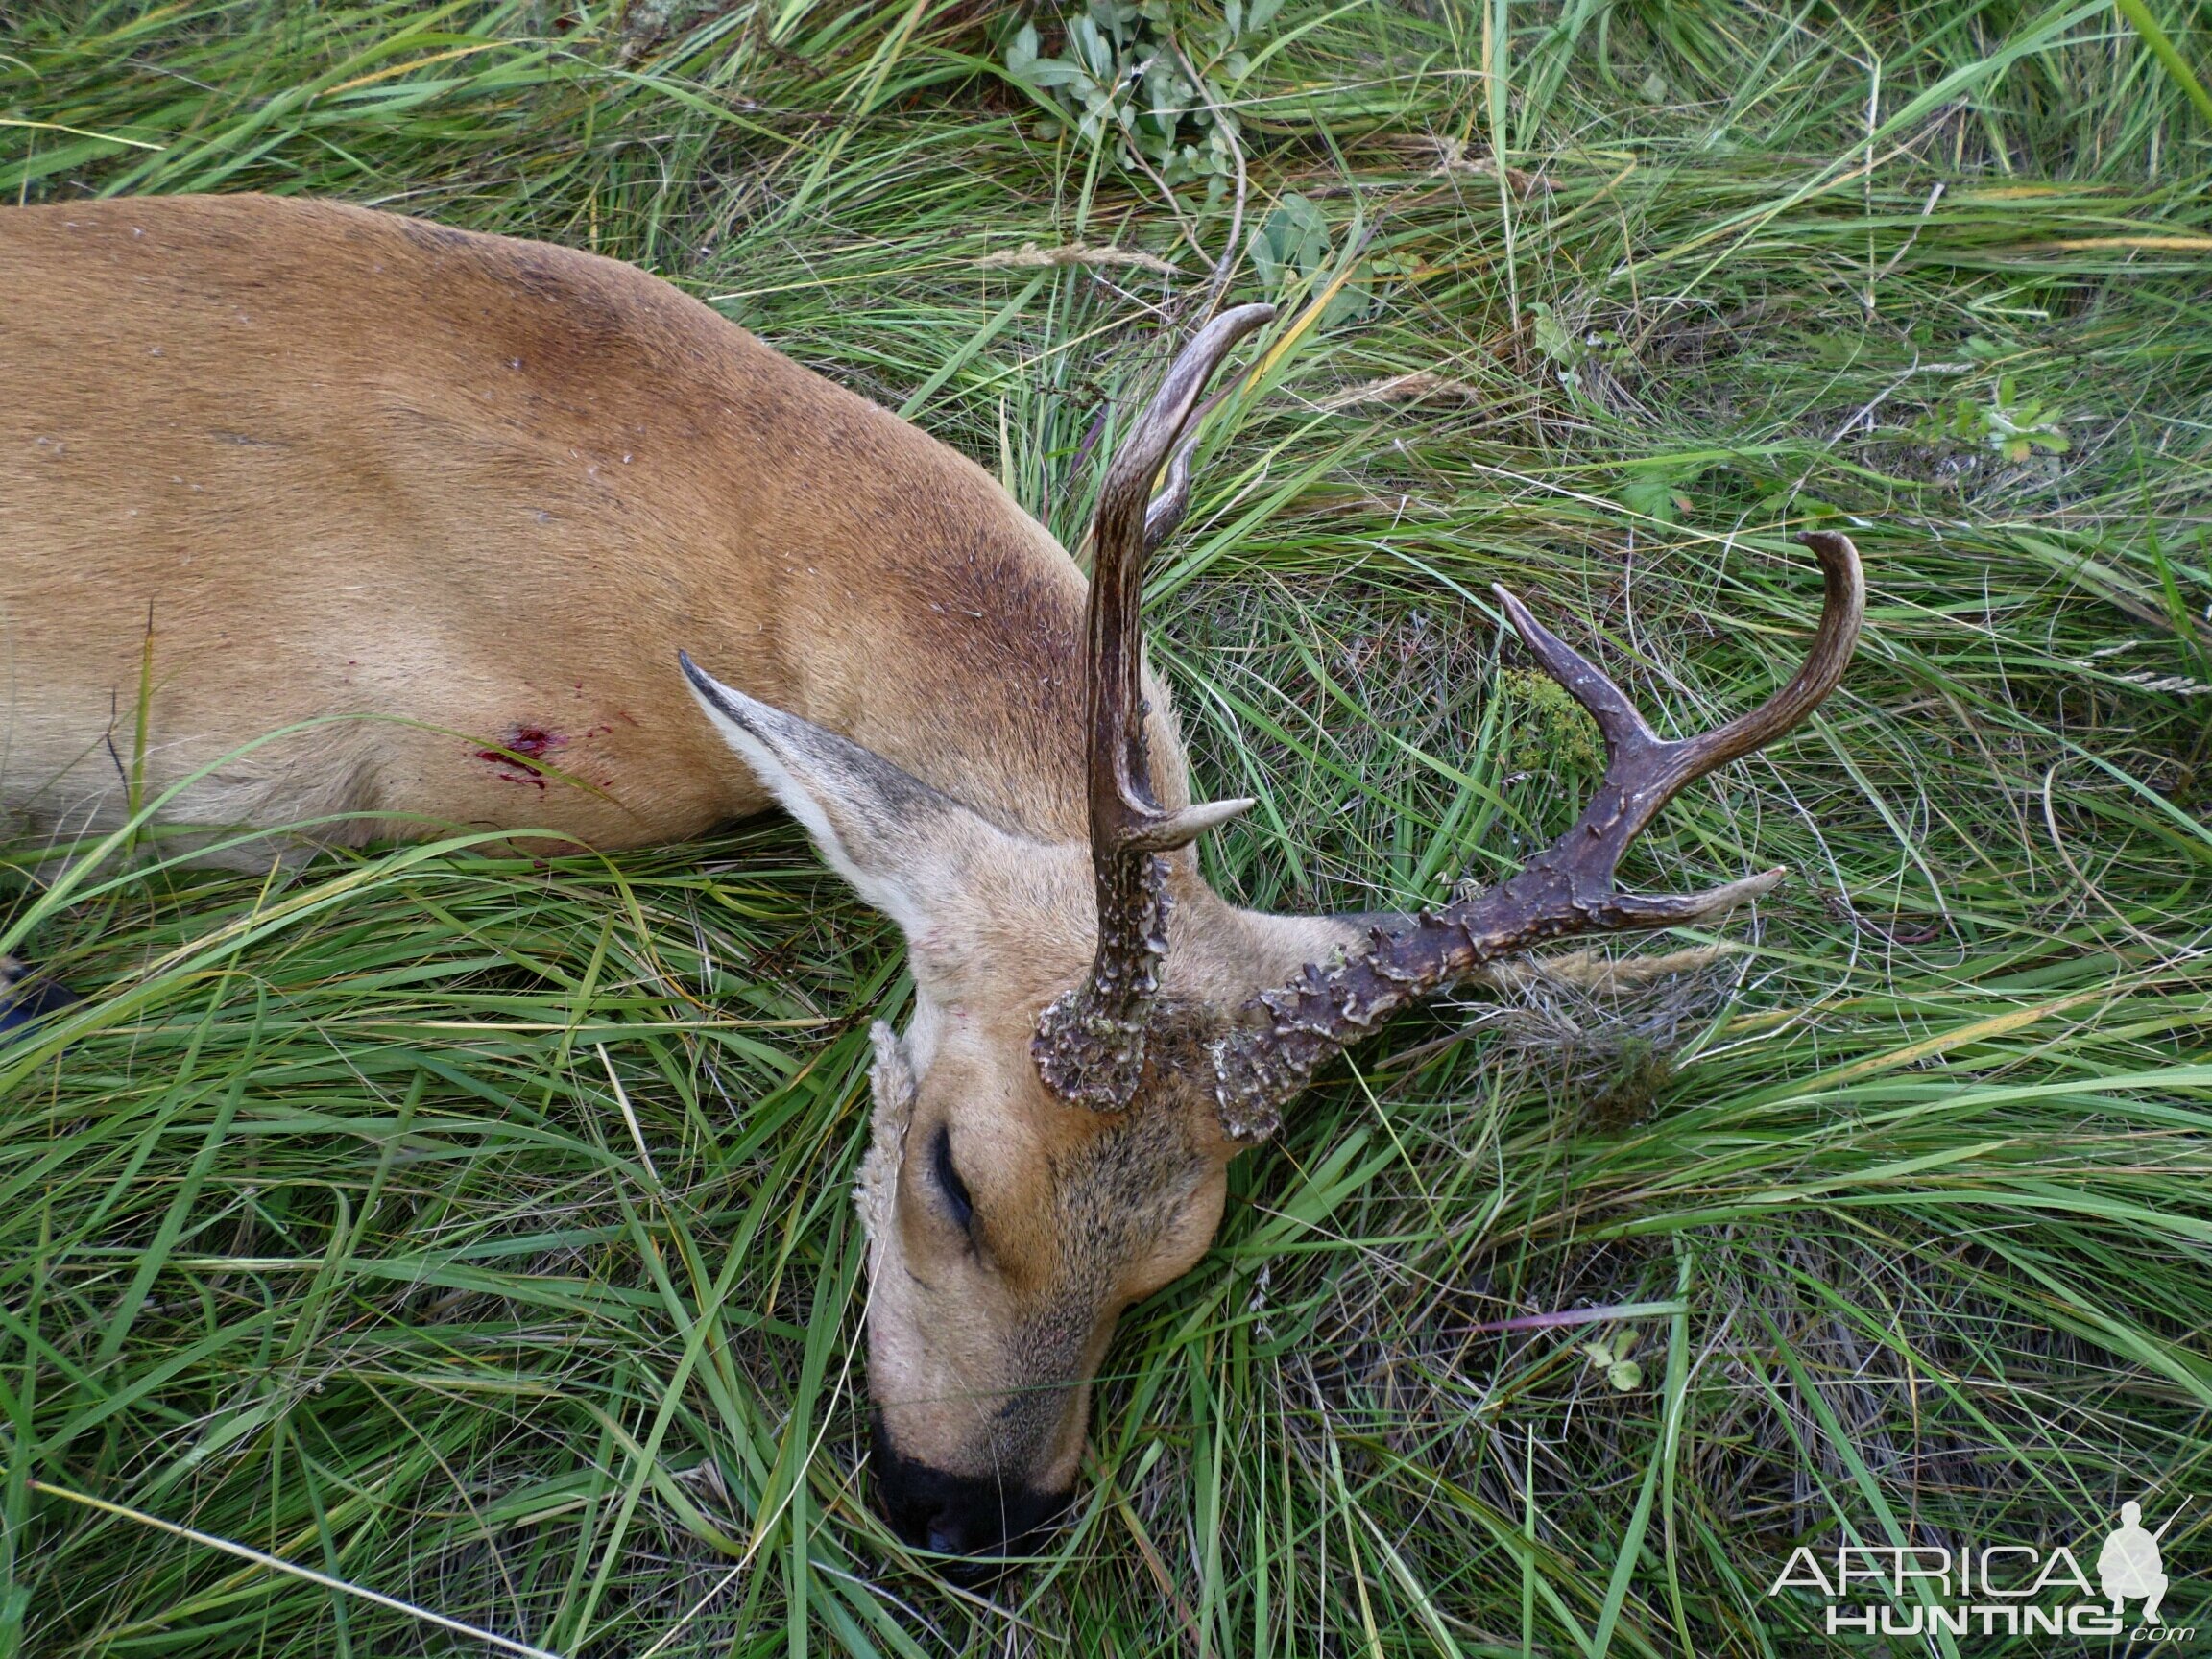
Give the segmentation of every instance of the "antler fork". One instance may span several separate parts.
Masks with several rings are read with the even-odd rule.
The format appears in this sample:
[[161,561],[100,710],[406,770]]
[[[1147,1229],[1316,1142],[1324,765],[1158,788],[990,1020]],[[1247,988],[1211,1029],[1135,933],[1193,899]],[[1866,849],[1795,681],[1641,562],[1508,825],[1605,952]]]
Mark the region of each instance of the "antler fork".
[[1538,623],[1518,598],[1501,587],[1495,591],[1537,661],[1597,719],[1609,756],[1604,781],[1575,826],[1507,880],[1435,911],[1405,916],[1372,929],[1367,951],[1335,964],[1310,964],[1287,985],[1257,995],[1212,1044],[1216,1099],[1225,1132],[1235,1139],[1261,1140],[1280,1125],[1282,1105],[1305,1088],[1319,1066],[1357,1038],[1414,1000],[1470,976],[1480,965],[1551,938],[1589,932],[1661,928],[1708,919],[1771,889],[1785,874],[1779,868],[1694,895],[1645,897],[1621,893],[1614,884],[1617,863],[1630,843],[1690,781],[1767,744],[1800,723],[1838,684],[1854,649],[1864,613],[1863,576],[1854,545],[1840,533],[1812,532],[1799,537],[1817,556],[1825,580],[1824,607],[1812,649],[1794,678],[1762,707],[1721,727],[1682,740],[1662,740],[1605,674]]

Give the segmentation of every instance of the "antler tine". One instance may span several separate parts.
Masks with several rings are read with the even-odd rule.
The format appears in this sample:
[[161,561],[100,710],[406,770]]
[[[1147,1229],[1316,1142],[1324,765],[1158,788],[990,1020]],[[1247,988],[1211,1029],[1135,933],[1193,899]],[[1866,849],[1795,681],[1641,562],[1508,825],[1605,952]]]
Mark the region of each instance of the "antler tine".
[[[1142,675],[1142,585],[1147,555],[1179,521],[1188,504],[1190,453],[1196,399],[1224,357],[1245,334],[1274,319],[1274,307],[1255,303],[1228,310],[1208,325],[1174,360],[1159,391],[1111,462],[1092,525],[1094,565],[1088,625],[1091,814],[1094,856],[1142,845],[1156,853],[1183,844],[1211,825],[1197,821],[1186,835],[1170,833],[1169,819],[1152,799],[1143,743]],[[1165,463],[1171,476],[1156,503],[1150,499],[1151,486]]]
[[[1126,1107],[1142,1073],[1144,1027],[1158,985],[1157,962],[1165,952],[1166,896],[1157,854],[1184,845],[1253,805],[1244,799],[1164,810],[1153,796],[1143,733],[1142,591],[1145,558],[1180,520],[1188,505],[1190,458],[1204,386],[1238,341],[1274,318],[1274,307],[1257,303],[1228,310],[1208,324],[1173,361],[1160,389],[1110,463],[1091,529],[1094,565],[1087,618],[1089,815],[1098,915],[1098,945],[1092,972],[1082,986],[1056,1000],[1042,1016],[1033,1049],[1045,1081],[1064,1097],[1106,1110]],[[1165,464],[1169,476],[1156,500],[1150,492]]]
[[1146,556],[1155,551],[1179,527],[1189,507],[1190,460],[1206,418],[1245,383],[1251,373],[1249,370],[1209,396],[1187,420],[1183,434],[1166,465],[1166,482],[1146,507],[1144,543]]
[[1855,547],[1840,534],[1815,531],[1799,538],[1819,559],[1825,581],[1824,606],[1812,648],[1793,679],[1757,709],[1723,726],[1680,741],[1661,739],[1604,673],[1536,622],[1517,598],[1499,589],[1508,615],[1536,660],[1595,717],[1607,743],[1606,780],[1573,828],[1506,881],[1445,907],[1373,928],[1368,952],[1333,965],[1310,964],[1299,977],[1246,1003],[1234,1029],[1213,1044],[1216,1096],[1225,1132],[1238,1139],[1261,1139],[1280,1124],[1280,1108],[1332,1054],[1405,1005],[1471,974],[1480,965],[1551,938],[1595,931],[1653,929],[1710,919],[1777,885],[1784,872],[1768,871],[1695,894],[1650,897],[1623,894],[1613,886],[1618,861],[1638,833],[1692,781],[1771,741],[1802,721],[1839,683],[1856,644],[1864,613],[1863,577]]
[[1713,732],[1692,741],[1702,772],[1757,750],[1805,719],[1839,682],[1854,652],[1863,623],[1865,600],[1863,571],[1855,548],[1847,537],[1836,532],[1803,532],[1796,540],[1814,550],[1823,573],[1825,587],[1823,612],[1812,650],[1791,682],[1760,708]]
[[1199,421],[1193,418],[1187,433],[1168,460],[1166,483],[1147,505],[1143,528],[1143,546],[1146,556],[1156,550],[1181,524],[1189,507],[1190,477],[1190,461],[1198,434]]

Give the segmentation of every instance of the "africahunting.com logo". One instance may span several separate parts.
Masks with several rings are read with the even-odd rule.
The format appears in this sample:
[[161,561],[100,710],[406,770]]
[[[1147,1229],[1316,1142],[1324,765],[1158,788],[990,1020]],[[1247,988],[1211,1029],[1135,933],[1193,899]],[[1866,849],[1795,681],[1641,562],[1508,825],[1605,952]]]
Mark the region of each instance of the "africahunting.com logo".
[[1825,1554],[1800,1545],[1767,1592],[1771,1599],[1795,1591],[1815,1591],[1825,1601],[1826,1632],[1891,1636],[2124,1636],[2138,1644],[2188,1643],[2199,1634],[2195,1626],[2168,1623],[2162,1615],[2172,1581],[2159,1544],[2180,1510],[2152,1531],[2143,1526],[2141,1504],[2131,1501],[2122,1506],[2119,1524],[2094,1551],[2094,1584],[2075,1550],[2002,1544],[1960,1547],[1840,1545]]

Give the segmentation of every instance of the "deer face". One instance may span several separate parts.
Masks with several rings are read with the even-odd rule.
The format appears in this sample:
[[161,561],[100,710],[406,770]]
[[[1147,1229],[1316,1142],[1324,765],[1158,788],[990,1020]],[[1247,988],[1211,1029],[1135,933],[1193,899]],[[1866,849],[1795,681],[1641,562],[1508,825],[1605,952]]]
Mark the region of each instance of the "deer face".
[[[875,1481],[887,1515],[909,1541],[950,1553],[999,1553],[1065,1508],[1085,1435],[1089,1389],[1122,1310],[1189,1270],[1214,1236],[1233,1142],[1221,1134],[1211,1098],[1167,1066],[1128,1110],[1096,1113],[1060,1098],[1046,1086],[1031,1049],[1043,1010],[1083,979],[1096,953],[1092,858],[1084,845],[1038,843],[1007,832],[855,744],[716,682],[685,661],[695,694],[726,738],[810,832],[829,863],[903,928],[916,993],[916,1012],[904,1035],[875,1026],[873,1137],[854,1196],[869,1239],[869,1384],[876,1407]],[[1312,947],[1311,925],[1247,915],[1221,904],[1189,874],[1188,927],[1195,937],[1168,982],[1190,1030],[1284,975]]]
[[1012,1548],[1067,1505],[1088,1419],[1088,1393],[1122,1310],[1190,1268],[1211,1241],[1222,1208],[1224,1157],[1190,1134],[1190,1119],[1164,1101],[1108,1118],[1048,1097],[1025,1061],[1027,1030],[962,1032],[958,1012],[948,1010],[948,1031],[919,1070],[887,1027],[877,1027],[875,1138],[855,1195],[870,1237],[870,1386],[878,1407],[874,1475],[886,1512],[904,1536],[940,1551],[995,1553]]

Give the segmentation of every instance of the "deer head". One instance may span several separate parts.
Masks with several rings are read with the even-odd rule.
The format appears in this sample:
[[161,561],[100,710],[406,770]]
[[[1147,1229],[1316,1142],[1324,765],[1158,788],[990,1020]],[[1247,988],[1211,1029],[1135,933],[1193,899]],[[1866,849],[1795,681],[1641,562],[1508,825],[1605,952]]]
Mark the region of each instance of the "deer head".
[[1160,801],[1147,750],[1140,597],[1145,559],[1182,517],[1204,386],[1236,342],[1273,316],[1257,304],[1223,313],[1191,342],[1112,462],[1095,514],[1088,624],[1088,845],[1028,840],[848,741],[684,666],[707,712],[860,895],[899,923],[908,946],[917,1006],[904,1034],[875,1026],[873,1138],[855,1195],[870,1245],[868,1322],[878,1489],[887,1515],[908,1540],[956,1555],[1015,1548],[1067,1505],[1087,1426],[1089,1390],[1122,1310],[1190,1269],[1216,1231],[1229,1160],[1275,1131],[1285,1108],[1329,1058],[1419,998],[1478,975],[1493,960],[1566,935],[1669,927],[1710,919],[1776,884],[1774,870],[1688,897],[1639,898],[1617,890],[1613,872],[1626,846],[1688,782],[1793,728],[1835,687],[1854,648],[1864,602],[1857,553],[1842,535],[1806,535],[1827,579],[1823,613],[1809,659],[1768,704],[1724,727],[1681,740],[1661,739],[1607,678],[1499,589],[1504,610],[1531,653],[1597,719],[1608,750],[1605,781],[1575,827],[1508,880],[1432,912],[1345,918],[1269,917],[1230,907],[1201,880],[1190,843],[1251,803],[1187,804],[1176,756]]

